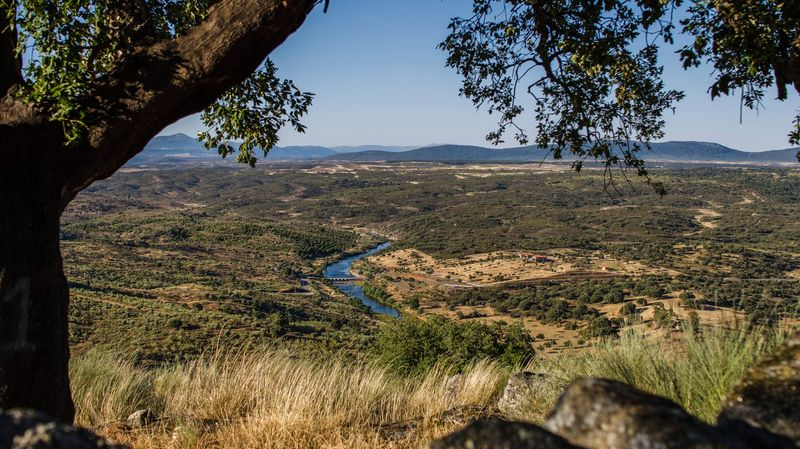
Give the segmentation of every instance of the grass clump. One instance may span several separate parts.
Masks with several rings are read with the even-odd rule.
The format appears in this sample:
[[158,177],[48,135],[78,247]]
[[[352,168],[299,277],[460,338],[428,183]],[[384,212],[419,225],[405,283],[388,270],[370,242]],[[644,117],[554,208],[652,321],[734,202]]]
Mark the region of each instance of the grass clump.
[[[73,358],[71,369],[79,425],[96,428],[105,423],[122,419],[136,409],[147,408],[168,419],[154,428],[109,435],[135,448],[167,447],[184,448],[334,448],[421,447],[427,440],[457,429],[458,423],[435,419],[443,412],[465,405],[488,407],[504,385],[508,370],[493,362],[479,361],[464,367],[462,381],[455,385],[450,382],[450,370],[436,366],[420,376],[403,377],[373,363],[343,358],[328,359],[300,357],[287,351],[274,350],[260,353],[219,353],[188,362],[144,371],[123,360],[96,352],[90,352]],[[416,430],[399,439],[387,436],[384,429],[396,423],[414,423]],[[137,388],[125,386],[126,379]]]
[[689,413],[709,423],[715,422],[724,398],[745,371],[783,340],[783,332],[778,330],[748,329],[744,326],[734,325],[730,327],[706,328],[701,333],[686,329],[675,339],[656,339],[637,332],[626,332],[617,339],[608,339],[594,347],[579,353],[567,352],[554,357],[535,360],[524,369],[548,374],[548,381],[543,384],[543,390],[531,402],[527,420],[538,421],[544,417],[568,383],[579,377],[588,376],[606,378],[626,383],[644,391],[670,399],[684,407]]

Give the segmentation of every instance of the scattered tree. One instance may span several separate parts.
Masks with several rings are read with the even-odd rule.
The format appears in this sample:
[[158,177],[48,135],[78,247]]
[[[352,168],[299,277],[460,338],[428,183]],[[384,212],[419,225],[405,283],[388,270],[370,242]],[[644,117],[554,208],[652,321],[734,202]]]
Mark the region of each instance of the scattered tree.
[[[635,169],[638,175],[648,177],[643,160],[637,155],[650,141],[664,137],[663,112],[674,108],[684,93],[664,87],[658,55],[660,45],[673,45],[675,32],[688,36],[692,41],[677,51],[684,69],[707,63],[713,67],[715,78],[709,89],[711,97],[741,94],[743,107],[758,108],[767,88],[774,87],[780,100],[788,99],[788,85],[800,93],[800,6],[796,1],[774,2],[651,0],[622,1],[562,0],[529,1],[509,0],[473,0],[473,16],[451,20],[450,34],[439,46],[448,53],[447,64],[464,77],[460,93],[479,107],[487,104],[490,113],[499,114],[498,129],[487,136],[487,140],[499,144],[510,129],[520,144],[528,144],[528,132],[519,121],[525,110],[524,94],[531,96],[536,127],[535,143],[559,159],[568,151],[578,157],[573,167],[578,171],[588,157],[604,162],[610,182],[614,182],[610,168]],[[800,144],[800,112],[795,119],[788,141]],[[663,185],[652,183],[663,194]]]

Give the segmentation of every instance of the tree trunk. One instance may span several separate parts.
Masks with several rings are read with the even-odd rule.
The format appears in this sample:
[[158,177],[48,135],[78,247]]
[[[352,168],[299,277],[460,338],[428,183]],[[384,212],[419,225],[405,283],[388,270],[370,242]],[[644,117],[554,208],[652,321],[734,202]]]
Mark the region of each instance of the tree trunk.
[[39,150],[28,145],[9,148],[9,141],[0,142],[0,151],[4,156],[17,155],[0,161],[0,408],[29,407],[45,412],[66,422],[72,422],[74,414],[68,379],[68,287],[63,271],[59,243],[59,224],[62,207],[60,190],[56,181],[60,174],[57,166],[44,164],[33,155]]

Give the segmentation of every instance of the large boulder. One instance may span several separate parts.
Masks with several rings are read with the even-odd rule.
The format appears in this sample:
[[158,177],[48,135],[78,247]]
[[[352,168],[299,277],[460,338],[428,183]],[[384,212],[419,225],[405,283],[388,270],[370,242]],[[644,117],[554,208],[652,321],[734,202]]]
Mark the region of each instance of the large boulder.
[[622,383],[597,378],[583,378],[575,381],[564,392],[544,425],[545,429],[560,435],[573,443],[592,449],[737,449],[745,447],[723,436],[712,427],[694,418],[672,401],[645,393]]
[[541,391],[547,380],[547,375],[540,373],[523,371],[513,374],[509,379],[497,403],[497,408],[504,417],[510,419],[515,419],[530,420],[537,417],[541,417],[542,411],[537,408],[539,401],[536,401],[536,396],[542,394]]
[[31,410],[21,409],[13,409],[9,410],[0,410],[0,448],[7,449],[125,449],[125,446],[110,442],[86,430],[61,423],[46,415]]
[[433,442],[429,445],[429,449],[581,449],[560,437],[532,424],[513,422],[508,422],[495,419],[487,419],[478,421],[465,428]]
[[718,418],[718,426],[724,431],[748,442],[751,446],[759,448],[800,448],[800,334],[789,337],[778,350],[747,371],[724,402],[722,410]]

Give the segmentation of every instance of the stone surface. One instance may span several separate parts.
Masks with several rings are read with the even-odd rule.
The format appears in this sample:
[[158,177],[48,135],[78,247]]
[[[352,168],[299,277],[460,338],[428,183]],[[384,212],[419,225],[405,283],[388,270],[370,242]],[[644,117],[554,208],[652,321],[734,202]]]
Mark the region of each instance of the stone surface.
[[455,400],[462,389],[464,385],[465,380],[463,374],[455,374],[447,379],[445,383],[445,400]]
[[621,383],[602,379],[585,378],[574,381],[565,391],[543,427],[560,435],[575,444],[594,449],[732,449],[744,448],[742,444],[727,438],[708,425],[691,416],[676,404],[666,399],[648,394]]
[[140,428],[145,427],[157,421],[156,415],[152,411],[145,409],[141,409],[143,410],[138,410],[129,415],[126,420],[126,424],[132,428]]
[[539,394],[542,387],[547,379],[546,374],[524,371],[513,374],[509,379],[497,403],[497,407],[504,417],[509,418],[519,418],[535,416],[537,412],[531,408],[535,395]]
[[465,426],[479,419],[491,416],[496,410],[477,405],[462,405],[442,412],[427,419],[420,417],[407,421],[383,425],[379,426],[379,431],[382,437],[389,440],[401,440],[415,437],[421,430],[426,420],[429,425]]
[[97,449],[125,449],[125,446],[109,442],[86,430],[58,422],[46,415],[34,411],[21,409],[13,409],[9,410],[0,410],[0,449]]
[[508,422],[495,419],[477,421],[465,428],[433,442],[429,445],[429,449],[580,449],[560,437],[532,424],[513,422]]
[[747,371],[724,402],[722,410],[718,418],[718,425],[721,430],[749,442],[751,446],[761,448],[800,448],[800,333],[789,338],[771,355]]

